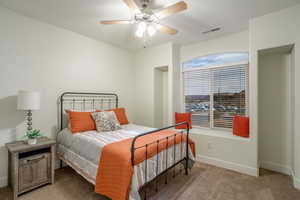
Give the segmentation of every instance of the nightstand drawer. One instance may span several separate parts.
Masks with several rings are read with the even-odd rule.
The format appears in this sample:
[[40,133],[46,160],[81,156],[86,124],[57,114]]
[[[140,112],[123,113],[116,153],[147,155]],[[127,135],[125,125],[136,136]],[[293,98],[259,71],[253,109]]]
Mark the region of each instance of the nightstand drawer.
[[23,158],[19,160],[19,181],[18,192],[21,193],[29,190],[39,185],[46,184],[44,183],[49,183],[51,179],[51,154],[49,153],[42,153],[44,154],[40,154],[27,157]]

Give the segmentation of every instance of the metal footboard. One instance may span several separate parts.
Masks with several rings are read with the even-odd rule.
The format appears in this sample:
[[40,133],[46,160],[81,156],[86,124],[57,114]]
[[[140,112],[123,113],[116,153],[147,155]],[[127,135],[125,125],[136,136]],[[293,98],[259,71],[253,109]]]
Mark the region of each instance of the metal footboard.
[[[147,200],[147,191],[149,186],[151,182],[155,181],[155,187],[156,193],[158,190],[158,178],[165,174],[165,184],[169,183],[168,182],[168,172],[173,169],[173,177],[177,176],[176,175],[175,167],[180,164],[184,164],[185,174],[188,175],[189,153],[189,143],[188,145],[189,137],[189,127],[188,122],[183,122],[174,125],[151,131],[141,134],[133,138],[131,149],[131,160],[133,168],[135,164],[135,153],[137,149],[145,148],[145,155],[146,157],[144,170],[145,176],[144,184],[140,187],[144,189],[144,199]],[[150,143],[140,146],[136,147],[136,143],[138,138],[161,131],[173,128],[180,125],[183,125],[186,124],[186,133],[182,130],[172,135],[162,138]],[[147,161],[148,157],[148,149],[150,145],[155,145],[157,149],[156,150],[156,175],[155,180],[148,180],[148,165]],[[159,161],[158,157],[159,151],[159,144],[165,140],[167,146],[166,147],[166,162],[165,169],[160,172],[158,171]],[[173,159],[172,157],[173,162],[171,166],[168,165],[168,159],[169,141],[171,141],[174,140],[174,144],[169,148],[173,148]],[[180,142],[178,143],[180,146],[180,151],[181,152],[176,152],[176,137],[180,136]],[[181,158],[176,162],[176,154],[179,153]],[[185,155],[183,155],[183,148],[185,148]],[[187,145],[183,145],[185,139]],[[180,172],[181,174],[181,167]]]

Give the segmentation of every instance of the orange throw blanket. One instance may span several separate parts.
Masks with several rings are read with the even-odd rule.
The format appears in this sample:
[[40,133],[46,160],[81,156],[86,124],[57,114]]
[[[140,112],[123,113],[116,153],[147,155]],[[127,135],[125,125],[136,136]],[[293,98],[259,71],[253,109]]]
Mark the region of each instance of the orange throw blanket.
[[[129,196],[131,181],[133,173],[133,168],[131,158],[131,152],[132,138],[124,140],[106,145],[104,146],[99,164],[98,169],[96,180],[95,191],[96,193],[107,196],[113,200],[127,200]],[[186,140],[186,135],[176,131],[172,130],[165,130],[150,134],[141,137],[136,140],[135,147],[140,147],[149,144],[147,148],[147,157],[146,154],[146,148],[140,148],[135,151],[135,159],[134,164],[136,165],[166,149],[174,145]],[[191,148],[195,157],[195,143],[191,140],[189,140],[189,144]],[[169,140],[162,139],[170,136]],[[161,140],[158,145],[158,148],[156,141]],[[175,139],[173,138],[175,133],[177,134]],[[149,143],[155,142],[152,144]]]

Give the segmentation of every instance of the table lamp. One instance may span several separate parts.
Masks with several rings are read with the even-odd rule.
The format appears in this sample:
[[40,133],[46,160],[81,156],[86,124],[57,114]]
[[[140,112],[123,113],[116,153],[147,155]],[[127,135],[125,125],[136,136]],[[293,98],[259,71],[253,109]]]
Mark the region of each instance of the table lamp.
[[30,131],[32,130],[32,111],[35,110],[39,110],[40,108],[40,95],[38,92],[26,91],[19,91],[18,96],[18,110],[26,110],[27,112],[27,130]]

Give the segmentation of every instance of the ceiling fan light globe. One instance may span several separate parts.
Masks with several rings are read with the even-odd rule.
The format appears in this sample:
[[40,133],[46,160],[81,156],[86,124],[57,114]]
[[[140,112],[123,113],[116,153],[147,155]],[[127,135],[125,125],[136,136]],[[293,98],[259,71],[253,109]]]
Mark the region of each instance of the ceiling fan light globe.
[[146,30],[147,26],[148,25],[144,22],[140,22],[138,25],[138,30],[145,32],[144,31]]
[[138,30],[137,30],[135,34],[136,36],[140,38],[143,37],[144,33],[145,32],[142,32]]
[[156,29],[153,25],[151,25],[147,27],[147,31],[149,36],[154,36],[157,30]]
[[143,37],[144,34],[147,28],[147,24],[144,22],[140,22],[138,25],[136,33],[135,33],[137,37]]

